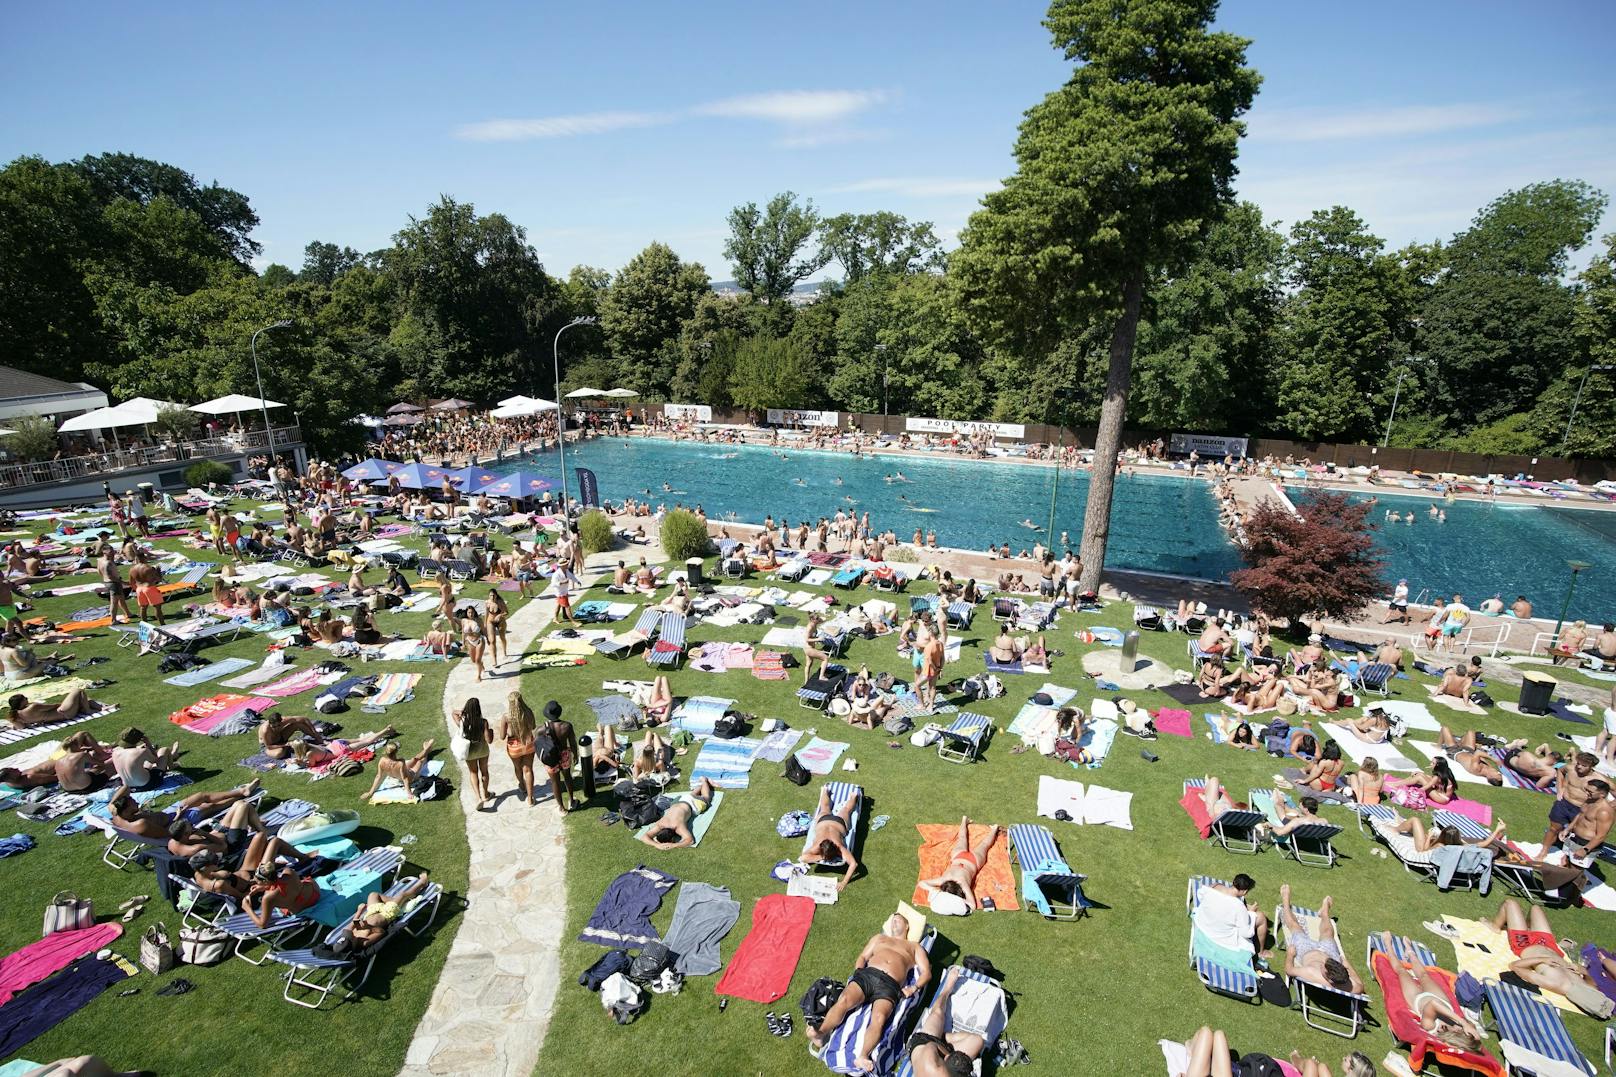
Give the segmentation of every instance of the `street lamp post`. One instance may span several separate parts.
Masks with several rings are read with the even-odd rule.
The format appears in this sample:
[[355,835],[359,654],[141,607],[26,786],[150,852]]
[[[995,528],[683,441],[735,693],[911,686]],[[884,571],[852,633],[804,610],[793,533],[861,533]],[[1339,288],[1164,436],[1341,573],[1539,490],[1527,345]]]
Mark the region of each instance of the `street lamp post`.
[[1579,382],[1579,386],[1575,397],[1564,436],[1560,448],[1560,454],[1563,455],[1567,446],[1582,394],[1590,375],[1595,372],[1605,372],[1616,371],[1616,365],[1593,365],[1588,368]]
[[1388,447],[1389,439],[1394,421],[1400,395],[1400,390],[1404,379],[1410,371],[1405,367],[1400,371],[1394,391],[1394,398],[1388,419],[1381,447]]
[[554,389],[558,414],[558,450],[562,484],[562,493],[561,506],[563,524],[568,520],[568,489],[564,450],[566,417],[559,388],[559,340],[566,330],[575,326],[596,324],[598,318],[591,316],[579,316],[564,325],[558,330],[553,343],[553,369],[555,385]]
[[266,448],[269,459],[269,469],[272,476],[274,473],[274,455],[273,440],[259,365],[256,355],[256,341],[259,335],[269,330],[291,327],[292,323],[290,319],[282,319],[270,323],[256,330],[250,338],[250,347],[257,389],[259,396],[265,428]]
[[[1065,413],[1064,408],[1057,416],[1058,423],[1057,452],[1054,460],[1052,492],[1048,528],[1046,532],[1047,545],[1053,548],[1058,490],[1062,454],[1064,446],[1064,417]],[[1074,394],[1070,388],[1056,389],[1051,398],[1051,405],[1057,400],[1069,400]],[[1046,421],[1049,409],[1046,405]]]
[[1567,563],[1571,570],[1571,576],[1563,605],[1553,631],[1557,640],[1562,626],[1567,616],[1575,589],[1578,575],[1581,571],[1589,567],[1589,563],[1571,559]]

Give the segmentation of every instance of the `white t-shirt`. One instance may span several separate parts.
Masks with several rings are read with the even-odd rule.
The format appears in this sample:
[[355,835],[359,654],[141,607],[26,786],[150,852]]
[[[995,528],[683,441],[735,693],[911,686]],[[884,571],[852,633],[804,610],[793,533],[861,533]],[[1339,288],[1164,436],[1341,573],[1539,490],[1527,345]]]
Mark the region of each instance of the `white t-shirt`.
[[1398,605],[1403,605],[1407,603],[1409,592],[1409,587],[1405,584],[1398,584],[1394,590],[1393,604]]

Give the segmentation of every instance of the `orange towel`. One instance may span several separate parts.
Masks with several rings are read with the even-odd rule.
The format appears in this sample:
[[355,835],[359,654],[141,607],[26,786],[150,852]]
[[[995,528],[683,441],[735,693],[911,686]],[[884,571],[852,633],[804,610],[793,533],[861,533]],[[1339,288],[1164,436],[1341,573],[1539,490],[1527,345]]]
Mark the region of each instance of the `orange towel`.
[[[1020,908],[1005,835],[1001,833],[990,848],[985,863],[977,874],[974,889],[978,900],[991,897],[997,910],[1016,910]],[[920,834],[922,843],[919,849],[920,879],[936,878],[945,871],[952,857],[952,850],[958,835],[958,824],[921,824],[916,827]],[[968,834],[973,846],[984,837],[988,828],[983,824],[972,823]],[[929,894],[917,884],[912,900],[915,905],[929,907]]]
[[107,627],[113,623],[112,618],[108,617],[85,621],[60,623],[57,627],[58,631],[69,633]]

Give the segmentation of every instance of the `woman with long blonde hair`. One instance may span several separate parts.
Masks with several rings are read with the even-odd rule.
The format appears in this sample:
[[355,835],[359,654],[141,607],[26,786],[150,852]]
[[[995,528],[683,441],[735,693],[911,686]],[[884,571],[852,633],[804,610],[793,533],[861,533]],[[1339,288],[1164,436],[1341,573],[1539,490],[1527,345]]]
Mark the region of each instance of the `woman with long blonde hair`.
[[536,750],[535,731],[536,723],[534,713],[519,692],[513,691],[508,695],[508,706],[501,723],[500,735],[503,739],[518,783],[518,792],[523,795],[530,806],[536,804],[535,793],[534,762]]

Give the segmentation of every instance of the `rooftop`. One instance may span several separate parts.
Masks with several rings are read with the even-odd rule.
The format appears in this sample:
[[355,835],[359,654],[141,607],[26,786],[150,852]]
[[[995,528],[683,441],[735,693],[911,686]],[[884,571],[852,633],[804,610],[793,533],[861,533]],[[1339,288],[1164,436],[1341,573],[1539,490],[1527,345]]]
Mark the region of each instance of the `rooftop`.
[[82,383],[73,383],[7,366],[0,366],[0,400],[13,400],[22,398],[81,393],[87,391],[96,391],[93,386]]

